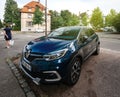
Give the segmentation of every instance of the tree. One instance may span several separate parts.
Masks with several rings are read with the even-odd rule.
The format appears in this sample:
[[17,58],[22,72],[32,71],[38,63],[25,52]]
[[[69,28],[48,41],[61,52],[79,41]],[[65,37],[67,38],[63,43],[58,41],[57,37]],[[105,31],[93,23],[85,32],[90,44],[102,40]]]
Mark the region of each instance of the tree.
[[60,13],[56,11],[52,11],[52,9],[50,12],[51,16],[51,28],[52,30],[58,28],[58,27],[67,26],[72,26],[80,24],[79,23],[79,17],[77,15],[73,14],[67,10],[62,10]]
[[92,15],[90,21],[92,27],[96,30],[97,30],[102,27],[103,27],[103,17],[102,13],[99,8],[100,7],[98,7],[94,9],[92,13]]
[[39,25],[43,23],[44,19],[43,16],[45,15],[43,13],[37,5],[36,7],[33,18],[33,24],[38,24],[38,27],[39,29]]
[[63,26],[69,26],[78,25],[79,23],[79,17],[77,15],[73,14],[67,10],[62,10],[60,14],[63,19]]
[[78,25],[80,21],[78,16],[74,14],[72,14],[71,19],[71,23],[70,24],[71,26]]
[[113,26],[113,24],[112,23],[114,18],[117,14],[117,12],[113,9],[111,9],[109,14],[105,17],[105,26]]
[[67,26],[71,24],[70,22],[71,20],[71,16],[72,16],[71,12],[70,12],[67,10],[62,10],[60,14],[64,21],[63,26]]
[[80,14],[80,18],[81,22],[82,25],[87,26],[88,25],[88,21],[86,20],[88,20],[88,16],[86,12],[84,12]]
[[4,21],[5,23],[11,25],[12,27],[14,23],[15,24],[14,27],[15,31],[16,30],[20,29],[20,11],[17,4],[14,0],[6,0],[5,7]]
[[59,15],[61,14],[56,11],[54,11],[50,10],[51,18],[51,30],[61,27],[63,24],[63,20],[61,16]]
[[118,32],[120,32],[120,13],[116,15],[113,19],[112,25],[115,27]]

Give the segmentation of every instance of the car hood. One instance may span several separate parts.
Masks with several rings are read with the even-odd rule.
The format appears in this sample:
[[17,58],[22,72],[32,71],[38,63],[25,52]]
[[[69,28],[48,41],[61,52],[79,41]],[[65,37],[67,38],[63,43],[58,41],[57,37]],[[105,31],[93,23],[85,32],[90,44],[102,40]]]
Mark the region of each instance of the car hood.
[[44,54],[59,50],[69,47],[69,45],[70,45],[72,41],[70,40],[71,41],[67,40],[63,40],[51,38],[40,37],[42,38],[38,38],[28,43],[27,48],[29,50],[31,50],[31,53],[39,53]]

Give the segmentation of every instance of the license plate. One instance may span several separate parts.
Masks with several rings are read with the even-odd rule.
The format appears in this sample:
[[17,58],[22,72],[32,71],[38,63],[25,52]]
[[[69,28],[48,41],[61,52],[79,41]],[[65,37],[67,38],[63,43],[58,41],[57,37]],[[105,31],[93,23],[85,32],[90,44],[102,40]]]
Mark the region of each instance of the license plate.
[[31,66],[30,65],[23,61],[23,66],[30,71],[31,71]]

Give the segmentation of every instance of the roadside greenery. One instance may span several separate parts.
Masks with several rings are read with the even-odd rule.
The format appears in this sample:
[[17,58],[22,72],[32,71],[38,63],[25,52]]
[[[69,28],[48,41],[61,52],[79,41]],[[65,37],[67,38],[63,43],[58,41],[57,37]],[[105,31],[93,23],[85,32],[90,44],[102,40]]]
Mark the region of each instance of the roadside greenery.
[[58,28],[58,27],[67,26],[79,25],[79,17],[77,15],[73,14],[68,10],[62,10],[60,13],[56,11],[51,11],[53,10],[50,11],[51,15],[51,28],[52,30]]
[[113,22],[115,17],[116,17],[117,13],[114,9],[111,9],[109,14],[105,17],[105,26],[113,26]]
[[[116,28],[116,30],[120,32],[120,13],[118,13],[113,9],[110,10],[109,15],[108,13],[105,17],[99,7],[98,7],[93,10],[92,14],[89,14],[87,13],[88,11],[80,13],[79,14],[79,15],[74,14],[72,13],[68,10],[63,10],[60,12],[55,11],[57,10],[50,10],[51,18],[51,30],[55,29],[59,27],[66,26],[70,26],[79,25],[88,26],[88,25],[93,27],[96,30],[100,30],[101,28],[108,27],[112,27]],[[6,0],[5,7],[4,19],[2,23],[0,20],[0,28],[2,28],[4,24],[5,25],[11,25],[13,28],[13,30],[19,30],[21,29],[21,25],[20,22],[21,22],[20,18],[21,20],[20,16],[21,18],[20,12],[20,8],[18,8],[17,2],[14,0]],[[34,13],[33,13],[34,15],[33,20],[33,24],[38,24],[38,28],[44,21],[44,13],[42,11],[41,12],[37,6],[36,9]]]
[[120,13],[118,13],[113,19],[112,24],[116,29],[119,33],[120,31]]
[[79,14],[80,20],[80,25],[82,25],[87,26],[89,23],[88,19],[89,21],[88,17],[89,19],[87,12],[84,12]]
[[38,24],[38,29],[39,27],[39,25],[43,23],[44,21],[43,15],[44,16],[43,12],[38,9],[40,8],[36,6],[35,12],[32,14],[34,14],[33,19],[33,24]]
[[103,15],[100,9],[98,8],[100,7],[98,7],[94,9],[92,13],[92,15],[90,21],[91,26],[96,30],[98,30],[103,27]]
[[62,17],[61,17],[59,12],[50,10],[51,18],[51,30],[55,29],[62,26],[63,22],[63,21]]
[[21,25],[20,22],[20,9],[19,9],[16,1],[14,0],[6,0],[5,7],[4,20],[4,25],[9,25],[13,27],[13,30],[20,30]]
[[50,11],[51,15],[51,28],[52,30],[56,28],[64,26],[79,25],[87,26],[90,25],[95,29],[93,30],[101,30],[101,28],[108,27],[114,27],[119,33],[120,31],[120,12],[119,14],[113,9],[111,9],[108,15],[104,16],[102,12],[99,7],[98,7],[94,9],[92,13],[92,15],[88,15],[88,13],[86,12],[81,13],[77,16],[78,15],[73,14],[67,10],[62,10],[60,13],[56,11],[52,11],[52,10]]
[[79,19],[77,15],[73,14],[68,10],[62,10],[60,14],[60,16],[61,16],[63,21],[63,25],[61,26],[69,26],[78,25],[79,23]]

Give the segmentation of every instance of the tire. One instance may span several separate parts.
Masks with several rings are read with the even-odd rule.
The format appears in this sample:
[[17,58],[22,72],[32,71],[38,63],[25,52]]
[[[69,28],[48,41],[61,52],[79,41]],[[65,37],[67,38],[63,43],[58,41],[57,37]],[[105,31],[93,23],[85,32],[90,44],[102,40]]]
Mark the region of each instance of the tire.
[[66,84],[70,86],[72,86],[77,83],[77,82],[79,79],[80,74],[81,70],[81,60],[77,58],[73,59],[75,60],[72,60],[68,66],[67,72],[67,76],[65,80]]
[[99,55],[100,51],[100,44],[98,44],[94,53],[94,55]]

